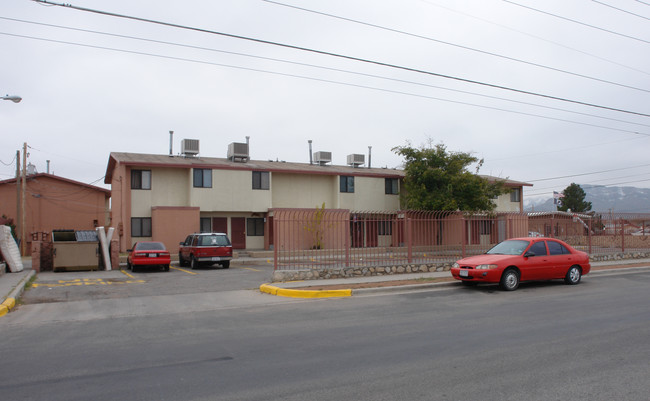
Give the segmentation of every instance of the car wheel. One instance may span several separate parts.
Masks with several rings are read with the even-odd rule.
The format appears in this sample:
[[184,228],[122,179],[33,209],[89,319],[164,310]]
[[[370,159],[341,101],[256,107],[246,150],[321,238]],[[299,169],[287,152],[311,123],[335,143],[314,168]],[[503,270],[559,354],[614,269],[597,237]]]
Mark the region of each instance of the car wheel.
[[136,271],[136,265],[131,265],[131,269],[134,274]]
[[130,262],[127,261],[127,268],[128,270],[132,270],[132,266]]
[[224,269],[228,269],[230,266],[230,261],[224,261],[223,263],[222,261],[222,266]]
[[185,266],[186,263],[182,256],[183,255],[179,252],[178,258],[179,260],[179,266],[181,267]]
[[578,266],[572,266],[567,272],[567,273],[564,280],[566,284],[573,285],[574,285],[578,284],[581,280],[581,276],[582,276],[580,267]]
[[199,264],[195,257],[191,255],[190,258],[190,265],[191,269],[195,269],[197,268]]
[[170,271],[170,266],[168,263],[167,265],[163,265],[163,271],[168,272]]
[[500,281],[500,285],[503,290],[508,291],[513,291],[517,289],[520,281],[519,274],[516,270],[511,268],[506,270],[503,274]]

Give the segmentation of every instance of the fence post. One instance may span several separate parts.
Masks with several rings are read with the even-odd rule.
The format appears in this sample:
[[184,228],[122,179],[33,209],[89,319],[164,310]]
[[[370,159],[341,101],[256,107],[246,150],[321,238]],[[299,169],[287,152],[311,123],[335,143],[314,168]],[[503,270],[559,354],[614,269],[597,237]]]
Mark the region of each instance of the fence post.
[[278,222],[275,217],[277,217],[277,213],[274,213],[273,224],[272,226],[274,243],[273,245],[274,265],[274,270],[275,272],[278,268],[278,249],[279,237]]
[[407,253],[407,257],[408,263],[412,263],[412,222],[410,217],[406,217],[406,231]]
[[465,258],[466,254],[467,231],[466,220],[463,213],[461,214],[462,235],[461,242],[461,258]]
[[589,238],[589,253],[591,256],[591,223],[593,219],[589,219],[589,229],[588,227],[589,232],[587,234],[587,238]]
[[351,241],[351,227],[350,229],[351,224],[350,213],[345,213],[342,218],[345,229],[345,237],[344,241],[345,255],[345,268],[350,267],[350,263]]
[[625,251],[625,225],[623,219],[619,219],[619,220],[621,223],[621,252],[624,253]]

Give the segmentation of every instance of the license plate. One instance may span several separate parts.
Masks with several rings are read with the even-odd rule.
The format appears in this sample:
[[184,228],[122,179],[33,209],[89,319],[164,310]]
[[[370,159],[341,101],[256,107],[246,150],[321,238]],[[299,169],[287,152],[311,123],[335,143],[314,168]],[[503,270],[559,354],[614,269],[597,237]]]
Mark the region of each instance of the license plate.
[[462,277],[468,277],[468,271],[466,270],[460,270],[459,276],[460,275]]
[[212,257],[212,261],[221,261],[221,257]]
[[153,258],[157,257],[158,255],[154,253],[150,253],[149,255],[148,253],[148,257]]

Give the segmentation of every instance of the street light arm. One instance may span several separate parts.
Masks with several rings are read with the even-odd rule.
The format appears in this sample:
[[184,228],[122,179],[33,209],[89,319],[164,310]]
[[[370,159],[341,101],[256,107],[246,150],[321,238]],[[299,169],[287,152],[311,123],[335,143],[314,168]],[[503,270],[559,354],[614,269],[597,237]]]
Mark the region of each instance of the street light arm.
[[18,103],[23,99],[19,96],[11,95],[7,95],[2,97],[2,100],[9,100],[15,103]]

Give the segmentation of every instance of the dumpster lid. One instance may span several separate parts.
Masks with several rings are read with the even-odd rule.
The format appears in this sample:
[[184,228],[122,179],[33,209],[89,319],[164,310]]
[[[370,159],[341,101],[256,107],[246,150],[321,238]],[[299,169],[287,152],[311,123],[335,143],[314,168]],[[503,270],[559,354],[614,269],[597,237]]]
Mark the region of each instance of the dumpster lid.
[[82,230],[80,231],[76,231],[75,234],[76,240],[79,242],[98,242],[98,236],[96,231],[92,230]]

